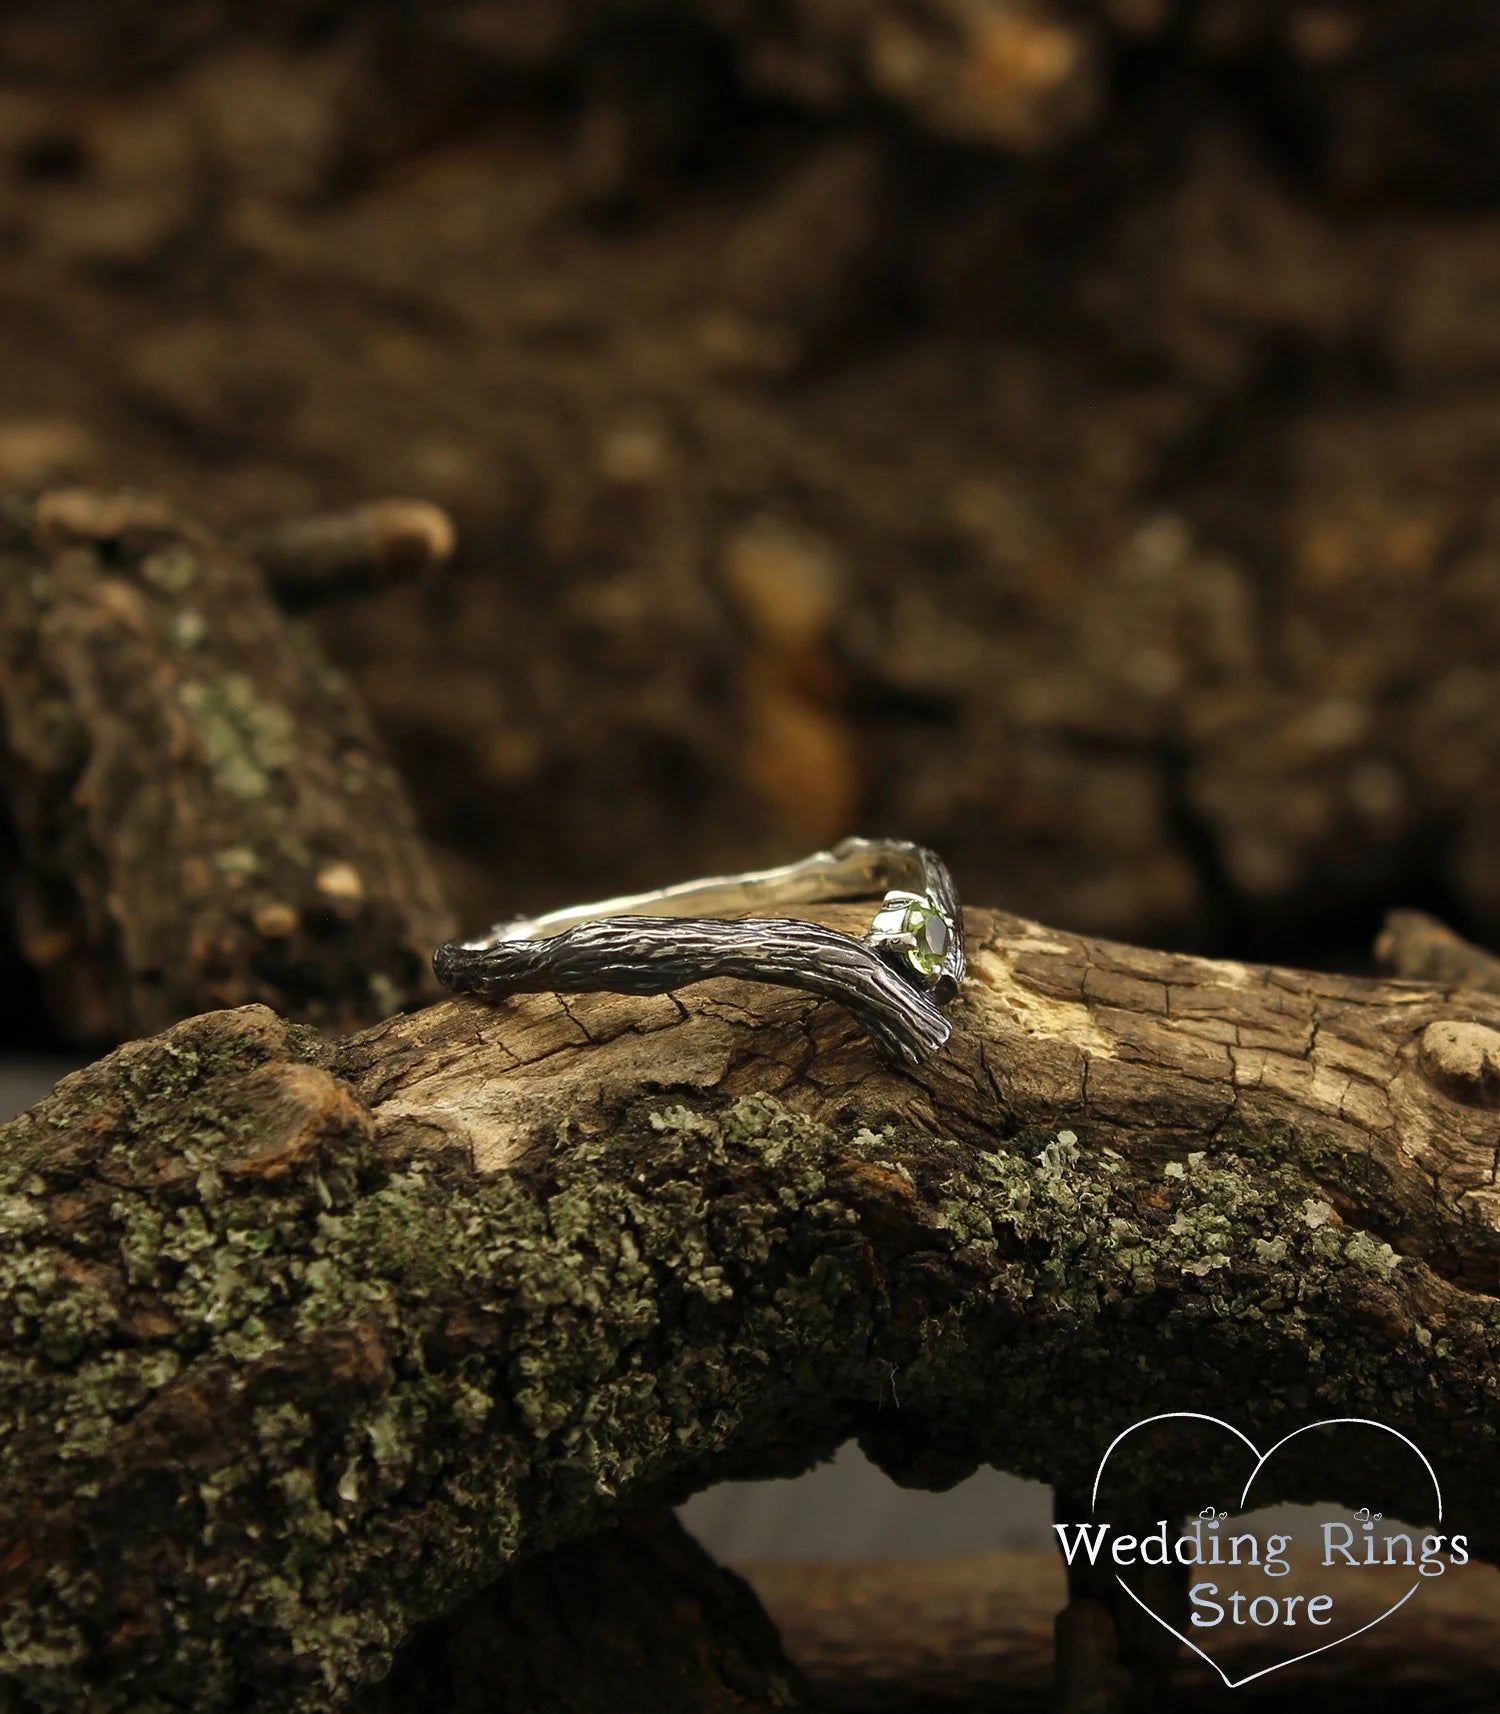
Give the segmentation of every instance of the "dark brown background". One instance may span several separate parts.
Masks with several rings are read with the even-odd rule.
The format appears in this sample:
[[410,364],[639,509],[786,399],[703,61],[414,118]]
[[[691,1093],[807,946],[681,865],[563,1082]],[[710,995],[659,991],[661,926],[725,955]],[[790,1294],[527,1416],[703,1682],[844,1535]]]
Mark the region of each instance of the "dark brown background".
[[1494,5],[1242,0],[921,0],[848,9],[820,0],[643,7],[569,0],[429,5],[9,4],[0,18],[0,483],[136,482],[224,528],[390,492],[437,500],[458,522],[460,554],[435,578],[336,603],[314,617],[328,650],[353,673],[408,780],[464,919],[792,855],[851,830],[899,833],[940,847],[968,895],[1092,932],[1307,963],[1360,961],[1386,905],[1423,904],[1482,937],[1500,926],[1500,502],[1500,13]]

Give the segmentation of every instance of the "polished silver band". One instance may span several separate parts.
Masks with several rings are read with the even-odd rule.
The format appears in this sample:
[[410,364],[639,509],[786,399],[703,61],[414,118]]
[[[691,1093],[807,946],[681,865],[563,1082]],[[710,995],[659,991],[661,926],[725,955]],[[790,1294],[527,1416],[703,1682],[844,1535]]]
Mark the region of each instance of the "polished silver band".
[[[897,1063],[920,1064],[945,1044],[952,1028],[942,1009],[957,993],[966,973],[961,909],[950,874],[935,853],[909,842],[851,838],[796,863],[740,875],[709,878],[500,923],[476,940],[445,944],[434,956],[434,970],[446,987],[492,1000],[527,991],[662,993],[712,977],[731,976],[798,988],[844,1004],[884,1055]],[[741,915],[771,907],[876,897],[883,899],[869,930],[859,938],[803,920]]]

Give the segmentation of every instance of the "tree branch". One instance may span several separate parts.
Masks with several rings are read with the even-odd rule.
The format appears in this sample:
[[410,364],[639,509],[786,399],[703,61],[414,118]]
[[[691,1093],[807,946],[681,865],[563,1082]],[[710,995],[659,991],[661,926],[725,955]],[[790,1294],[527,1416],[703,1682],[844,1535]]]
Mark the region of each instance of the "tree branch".
[[1474,989],[1500,994],[1500,958],[1466,940],[1431,915],[1413,909],[1388,912],[1374,950],[1381,967],[1397,976],[1457,989]]
[[[1480,1554],[1500,1550],[1493,1462],[1500,1345],[1500,1217],[1494,1113],[1500,998],[1179,957],[1091,941],[989,912],[970,912],[971,970],[950,1047],[915,1074],[885,1068],[843,1012],[802,995],[719,980],[660,998],[534,996],[495,1008],[461,999],[389,1021],[332,1048],[257,1007],[196,1018],[79,1073],[4,1133],[0,1291],[8,1308],[0,1386],[8,1458],[0,1494],[0,1582],[9,1680],[39,1708],[329,1708],[384,1669],[396,1643],[512,1564],[596,1530],[622,1508],[671,1503],[720,1478],[798,1473],[853,1436],[898,1482],[942,1487],[986,1461],[1076,1492],[1113,1433],[1155,1410],[1209,1410],[1264,1438],[1334,1414],[1375,1416],[1419,1440]],[[1422,1510],[1405,1468],[1372,1445],[1334,1469],[1288,1459],[1265,1498],[1364,1502],[1377,1484],[1389,1515]],[[854,929],[859,912],[828,907],[817,920]],[[1208,1452],[1192,1481],[1229,1480]]]
[[159,1028],[205,1006],[265,1001],[295,1018],[350,1030],[435,993],[427,951],[450,930],[447,911],[404,793],[351,689],[303,628],[279,611],[254,563],[147,495],[71,489],[0,507],[0,701],[8,801],[21,849],[20,945],[45,978],[60,1024],[81,1038],[113,1039]]

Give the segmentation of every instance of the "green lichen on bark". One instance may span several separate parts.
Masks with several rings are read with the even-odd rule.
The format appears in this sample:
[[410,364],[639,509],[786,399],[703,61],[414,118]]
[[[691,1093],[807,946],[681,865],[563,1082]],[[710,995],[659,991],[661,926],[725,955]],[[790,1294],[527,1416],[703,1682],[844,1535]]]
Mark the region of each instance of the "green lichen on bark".
[[196,735],[214,782],[230,795],[243,798],[263,797],[270,792],[274,776],[296,759],[297,726],[291,712],[258,696],[253,680],[245,673],[230,673],[215,683],[186,678],[178,687],[178,703]]
[[29,937],[48,952],[39,961],[47,996],[69,1027],[116,1040],[160,1028],[207,1006],[262,1000],[284,1014],[346,1033],[438,992],[427,959],[453,926],[404,793],[351,689],[303,626],[281,613],[259,569],[241,554],[148,497],[63,489],[0,517],[0,720],[19,865],[27,872]]
[[[1350,1408],[1427,1412],[1439,1380],[1409,1328],[1411,1278],[1424,1269],[1338,1217],[1295,1156],[1222,1133],[1210,1149],[1145,1170],[1089,1137],[1029,1127],[977,1148],[855,1107],[828,1125],[770,1097],[635,1099],[597,1136],[567,1126],[534,1166],[487,1178],[413,1127],[384,1132],[333,1071],[338,1053],[253,1008],[205,1017],[110,1057],[0,1135],[1,1421],[12,1459],[0,1509],[9,1556],[2,1671],[38,1708],[150,1714],[175,1706],[326,1708],[381,1670],[403,1635],[518,1558],[589,1531],[618,1506],[676,1500],[717,1478],[803,1469],[855,1434],[899,1478],[937,1484],[984,1460],[1052,1481],[1076,1480],[1112,1433],[1152,1408],[1212,1408],[1265,1430]],[[1444,1354],[1492,1389],[1498,1338],[1490,1299],[1444,1309]]]
[[[638,1119],[651,1170],[622,1184],[614,1145],[575,1145],[555,1179],[528,1195],[503,1182],[464,1181],[449,1162],[381,1159],[365,1118],[325,1071],[272,1063],[264,1028],[248,1036],[203,1019],[146,1052],[128,1050],[64,1089],[4,1137],[3,1183],[12,1236],[0,1279],[11,1312],[0,1392],[11,1447],[44,1477],[32,1496],[67,1511],[70,1494],[108,1502],[120,1447],[156,1433],[174,1461],[153,1467],[192,1518],[152,1568],[170,1586],[172,1669],[152,1669],[158,1701],[121,1681],[94,1691],[94,1705],[151,1709],[190,1693],[196,1707],[219,1706],[252,1630],[279,1635],[292,1677],[314,1704],[379,1663],[405,1627],[517,1553],[576,1532],[617,1495],[676,1482],[763,1409],[771,1342],[811,1367],[857,1369],[859,1294],[824,1259],[756,1305],[738,1303],[728,1273],[765,1261],[794,1226],[835,1236],[850,1223],[811,1163],[779,1176],[775,1196],[738,1199],[730,1244],[702,1176],[748,1164],[767,1171],[805,1146],[805,1123],[752,1102],[713,1124],[681,1114]],[[43,1706],[81,1706],[68,1663],[85,1661],[96,1591],[58,1590],[40,1578],[5,1621],[6,1671]],[[221,1442],[183,1454],[181,1395],[194,1391],[237,1405]],[[322,1393],[298,1401],[290,1351],[318,1353],[328,1369]],[[60,1208],[71,1233],[66,1255],[50,1236]]]
[[[898,1371],[899,1390],[998,1464],[1041,1479],[1064,1484],[1088,1476],[1109,1435],[1156,1408],[1209,1410],[1271,1427],[1327,1414],[1319,1400],[1413,1413],[1440,1390],[1418,1346],[1403,1348],[1380,1331],[1401,1318],[1402,1271],[1413,1267],[1377,1237],[1338,1223],[1312,1180],[1294,1165],[1295,1149],[1274,1163],[1238,1151],[1233,1136],[1165,1165],[1156,1183],[1141,1180],[1117,1153],[1080,1146],[1059,1152],[1055,1140],[1033,1132],[1000,1152],[966,1151],[951,1201],[950,1228],[968,1240],[952,1264],[987,1280],[996,1315],[1015,1324],[989,1364],[975,1361],[975,1316],[945,1320],[928,1329],[919,1356]],[[1463,1343],[1499,1347],[1493,1307],[1483,1299]]]

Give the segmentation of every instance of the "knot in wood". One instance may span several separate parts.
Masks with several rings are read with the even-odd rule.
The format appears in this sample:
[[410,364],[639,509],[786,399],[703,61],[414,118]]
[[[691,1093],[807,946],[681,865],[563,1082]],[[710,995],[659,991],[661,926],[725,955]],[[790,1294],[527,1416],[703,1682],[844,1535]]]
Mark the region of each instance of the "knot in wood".
[[1442,1020],[1431,1024],[1424,1030],[1419,1046],[1419,1063],[1426,1078],[1449,1097],[1466,1105],[1485,1108],[1500,1107],[1500,1031],[1477,1023],[1458,1020]]

